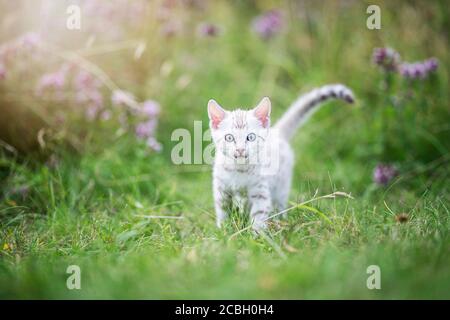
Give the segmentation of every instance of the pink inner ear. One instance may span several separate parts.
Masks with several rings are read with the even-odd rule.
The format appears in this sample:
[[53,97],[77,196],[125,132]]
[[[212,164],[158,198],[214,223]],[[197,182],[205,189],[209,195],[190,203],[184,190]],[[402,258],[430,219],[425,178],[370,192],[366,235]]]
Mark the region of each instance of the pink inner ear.
[[214,100],[210,100],[208,104],[208,111],[211,122],[211,126],[215,129],[217,129],[220,123],[222,122],[225,117],[225,112]]
[[269,119],[270,113],[270,100],[269,102],[267,98],[261,102],[255,110],[254,112],[255,116],[261,123],[264,128],[268,128],[270,117]]
[[263,115],[259,115],[255,114],[258,119],[261,123],[264,128],[267,128],[269,123],[269,117]]
[[217,117],[213,115],[211,119],[211,123],[213,128],[216,129],[217,129],[219,125],[223,119],[224,118]]

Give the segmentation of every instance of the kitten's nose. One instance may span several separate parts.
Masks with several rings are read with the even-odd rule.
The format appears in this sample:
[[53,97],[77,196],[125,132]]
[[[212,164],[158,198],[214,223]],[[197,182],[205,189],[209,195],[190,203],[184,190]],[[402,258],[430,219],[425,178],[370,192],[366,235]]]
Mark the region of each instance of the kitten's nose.
[[236,159],[238,157],[240,157],[244,156],[245,150],[244,148],[239,148],[235,150],[235,155]]

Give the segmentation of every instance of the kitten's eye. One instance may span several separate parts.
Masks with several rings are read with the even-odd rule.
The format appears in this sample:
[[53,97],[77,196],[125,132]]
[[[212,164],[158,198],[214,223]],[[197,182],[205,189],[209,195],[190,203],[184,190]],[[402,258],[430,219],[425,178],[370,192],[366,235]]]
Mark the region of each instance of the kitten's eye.
[[256,139],[256,135],[254,133],[250,133],[249,135],[248,133],[247,140],[248,141],[254,141]]
[[234,140],[234,139],[233,135],[229,134],[226,134],[225,136],[225,140],[228,142],[233,142]]

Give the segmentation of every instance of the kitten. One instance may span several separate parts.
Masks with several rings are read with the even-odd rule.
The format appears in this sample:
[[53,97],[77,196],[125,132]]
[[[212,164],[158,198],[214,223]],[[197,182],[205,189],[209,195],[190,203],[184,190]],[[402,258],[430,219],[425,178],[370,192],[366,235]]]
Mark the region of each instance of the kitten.
[[341,84],[324,86],[314,90],[298,98],[276,124],[271,129],[270,124],[271,103],[268,97],[263,98],[256,108],[249,110],[240,110],[228,111],[224,109],[214,100],[208,101],[208,113],[213,143],[216,148],[213,171],[213,192],[214,196],[217,226],[220,228],[231,206],[237,203],[241,208],[245,202],[249,205],[251,221],[253,229],[258,230],[265,228],[267,219],[273,210],[282,210],[286,207],[289,195],[294,161],[294,154],[288,142],[296,130],[317,108],[322,102],[332,98],[341,99],[351,103],[354,99],[351,90]]

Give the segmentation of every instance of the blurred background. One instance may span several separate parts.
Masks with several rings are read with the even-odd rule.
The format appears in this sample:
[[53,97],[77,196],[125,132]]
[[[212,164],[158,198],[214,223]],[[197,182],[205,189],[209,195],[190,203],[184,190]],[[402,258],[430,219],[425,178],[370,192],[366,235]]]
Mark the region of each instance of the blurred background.
[[[447,13],[444,2],[410,2],[395,5],[381,2],[381,30],[369,30],[365,23],[370,15],[366,10],[369,4],[357,1],[326,1],[322,2],[294,1],[278,4],[268,1],[232,1],[228,2],[190,1],[36,1],[2,2],[1,46],[1,139],[21,152],[28,153],[37,148],[39,129],[46,139],[62,141],[80,149],[91,141],[87,136],[101,126],[110,133],[131,121],[135,128],[140,121],[152,116],[156,123],[162,110],[161,137],[168,137],[173,128],[190,126],[193,120],[205,120],[204,104],[212,96],[227,106],[252,106],[261,95],[270,95],[275,101],[275,119],[300,92],[330,82],[342,82],[354,89],[361,98],[360,111],[334,110],[333,117],[361,127],[372,135],[357,141],[342,139],[353,151],[383,153],[379,148],[396,149],[383,151],[400,160],[430,160],[446,151],[445,140],[448,115],[447,101]],[[392,70],[383,65],[390,57],[376,59],[374,49],[390,47],[399,53]],[[409,66],[412,74],[402,73],[401,65],[423,62],[430,58],[436,59],[436,65],[430,75],[420,74],[422,66]],[[409,130],[402,141],[397,141],[399,130]],[[161,146],[151,138],[150,147],[159,151]],[[71,4],[80,10],[78,19],[76,11],[71,11]],[[391,135],[381,144],[380,135]],[[80,26],[71,28],[70,24],[78,20]],[[334,130],[349,126],[341,123]],[[439,76],[433,75],[440,64]],[[149,125],[147,131],[157,131]]]
[[[110,254],[141,252],[142,246],[165,257],[161,262],[173,271],[162,270],[156,262],[138,260],[131,263],[154,271],[147,284],[155,289],[133,288],[131,297],[192,297],[187,288],[191,280],[198,288],[196,297],[335,297],[367,297],[345,270],[348,259],[338,253],[329,275],[349,280],[320,289],[302,259],[286,262],[291,273],[280,281],[276,263],[253,284],[238,278],[228,278],[230,265],[215,266],[230,285],[219,284],[216,291],[194,282],[216,277],[206,272],[205,277],[184,273],[185,263],[204,263],[204,269],[216,263],[202,258],[217,251],[233,259],[250,245],[249,271],[268,259],[260,250],[273,255],[272,244],[244,238],[236,247],[195,247],[211,237],[227,237],[214,229],[209,166],[175,166],[171,160],[173,130],[184,127],[193,133],[193,121],[202,120],[204,130],[208,128],[206,104],[211,97],[227,108],[252,107],[264,96],[271,97],[275,121],[299,94],[328,83],[343,83],[354,91],[357,101],[353,107],[335,101],[322,108],[299,132],[293,142],[297,157],[292,200],[305,200],[316,194],[342,190],[358,198],[350,205],[319,205],[319,210],[331,210],[334,227],[322,226],[297,237],[290,227],[281,227],[274,240],[284,251],[295,252],[295,244],[307,251],[334,243],[332,247],[353,250],[371,243],[385,243],[388,248],[398,239],[421,247],[409,256],[409,267],[436,259],[436,270],[424,270],[416,280],[406,277],[398,290],[385,295],[391,297],[439,296],[444,290],[430,288],[436,283],[448,284],[448,272],[436,272],[449,258],[440,251],[448,248],[448,211],[450,143],[449,72],[449,10],[447,1],[300,1],[112,0],[14,1],[0,0],[0,203],[2,268],[10,275],[0,279],[2,297],[23,297],[28,289],[31,297],[60,297],[68,294],[43,275],[57,257],[88,259],[94,251],[110,263]],[[134,215],[150,212],[186,215],[186,220],[144,223]],[[84,297],[122,297],[117,285],[104,280],[97,291],[84,291]],[[367,6],[377,4],[381,11],[381,29],[369,30]],[[374,249],[380,257],[389,257],[390,276],[399,279],[395,249]],[[28,269],[37,254],[45,258],[30,276],[23,278]],[[312,217],[297,209],[294,219],[309,223]],[[287,282],[310,288],[310,295],[290,287]],[[178,271],[183,288],[168,279]],[[166,293],[164,278],[178,295]],[[435,249],[427,259],[421,255],[433,244]],[[234,296],[242,283],[250,288]],[[411,226],[398,230],[398,223],[411,222]],[[372,255],[362,252],[362,262]],[[228,236],[242,223],[239,219]],[[307,273],[294,274],[297,267]]]

